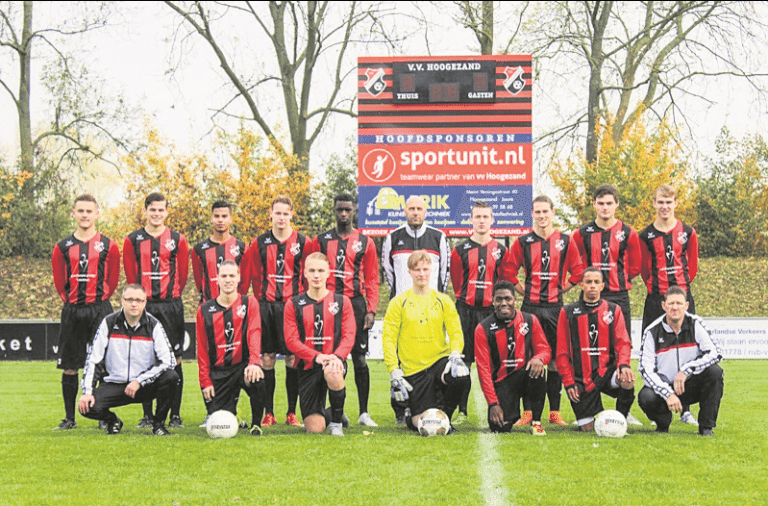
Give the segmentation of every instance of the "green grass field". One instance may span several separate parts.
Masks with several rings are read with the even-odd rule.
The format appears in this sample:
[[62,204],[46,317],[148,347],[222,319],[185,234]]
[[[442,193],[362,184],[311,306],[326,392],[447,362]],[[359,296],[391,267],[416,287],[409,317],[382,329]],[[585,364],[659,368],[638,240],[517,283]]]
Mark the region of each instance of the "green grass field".
[[[267,428],[260,439],[242,433],[232,440],[210,440],[198,426],[205,414],[196,383],[196,363],[185,364],[186,387],[182,416],[187,426],[168,438],[151,437],[146,429],[133,429],[142,412],[138,404],[115,410],[127,424],[120,435],[106,436],[94,422],[78,416],[78,429],[66,432],[51,431],[63,416],[59,373],[52,362],[0,362],[0,505],[322,505],[473,505],[477,504],[524,505],[768,505],[768,439],[765,426],[768,385],[765,361],[725,361],[726,387],[715,438],[700,438],[693,427],[674,422],[670,434],[655,434],[637,405],[631,411],[647,425],[631,430],[622,440],[609,440],[544,423],[549,435],[538,439],[524,432],[492,436],[485,427],[485,404],[477,383],[473,383],[469,422],[451,437],[425,439],[396,426],[389,405],[388,377],[381,361],[371,361],[372,383],[371,414],[381,426],[368,435],[357,425],[345,430],[346,438],[307,434],[284,425]],[[347,412],[355,423],[358,414],[354,380],[348,376]],[[282,367],[278,367],[276,410],[281,423],[285,406]],[[564,417],[574,420],[567,399],[563,396]],[[249,417],[247,398],[243,395],[240,406]]]

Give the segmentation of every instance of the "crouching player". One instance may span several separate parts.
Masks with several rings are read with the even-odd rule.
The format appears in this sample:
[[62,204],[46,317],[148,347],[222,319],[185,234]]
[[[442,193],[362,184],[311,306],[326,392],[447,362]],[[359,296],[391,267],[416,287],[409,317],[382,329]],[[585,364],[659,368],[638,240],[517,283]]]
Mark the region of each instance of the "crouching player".
[[494,284],[492,296],[493,314],[477,324],[474,337],[475,355],[481,387],[488,403],[488,424],[492,432],[509,432],[514,424],[520,417],[520,400],[523,395],[527,398],[532,410],[531,434],[536,435],[547,435],[540,422],[546,395],[545,366],[550,360],[552,354],[541,326],[536,316],[515,310],[514,284],[504,280]]
[[219,296],[200,305],[196,319],[196,329],[198,352],[199,380],[203,396],[211,413],[224,409],[236,415],[240,391],[244,389],[250,398],[251,412],[251,435],[259,437],[262,433],[260,422],[263,410],[264,394],[264,376],[261,366],[261,319],[258,301],[253,297],[239,294],[237,290],[241,279],[239,268],[234,260],[224,260],[218,268],[218,278]]
[[[352,303],[347,296],[330,292],[325,285],[331,272],[329,261],[324,254],[316,252],[307,256],[304,272],[309,285],[308,292],[294,297],[285,305],[284,326],[286,346],[298,359],[294,365],[298,370],[299,402],[306,432],[317,433],[324,431],[328,424],[332,436],[343,436],[342,424],[346,396],[345,379],[347,368],[346,359],[355,343],[356,325]],[[330,421],[329,425],[324,415],[327,391],[330,403]]]
[[431,408],[438,408],[451,418],[461,398],[462,391],[469,388],[469,371],[460,354],[464,345],[461,324],[454,304],[448,296],[433,289],[429,285],[432,268],[430,254],[420,249],[410,255],[407,264],[413,283],[412,288],[400,293],[390,301],[384,320],[382,341],[385,364],[390,373],[391,394],[396,403],[406,404],[412,416],[406,411],[406,424],[414,431],[422,413]]
[[620,306],[600,298],[604,285],[602,273],[597,267],[587,267],[581,282],[582,296],[579,301],[565,306],[561,311],[558,323],[558,333],[556,363],[581,431],[587,432],[594,430],[594,417],[603,410],[601,392],[617,399],[615,409],[627,417],[634,400],[634,375],[630,367],[631,345]]
[[[130,284],[125,287],[122,297],[122,309],[105,317],[100,324],[86,362],[82,385],[83,393],[78,402],[78,409],[83,416],[105,422],[106,434],[119,434],[124,423],[110,408],[157,399],[157,410],[152,419],[152,433],[161,436],[170,434],[164,424],[180,379],[174,370],[175,360],[170,344],[163,328],[157,319],[145,311],[147,296],[145,289],[139,284]],[[99,380],[99,387],[94,387]]]

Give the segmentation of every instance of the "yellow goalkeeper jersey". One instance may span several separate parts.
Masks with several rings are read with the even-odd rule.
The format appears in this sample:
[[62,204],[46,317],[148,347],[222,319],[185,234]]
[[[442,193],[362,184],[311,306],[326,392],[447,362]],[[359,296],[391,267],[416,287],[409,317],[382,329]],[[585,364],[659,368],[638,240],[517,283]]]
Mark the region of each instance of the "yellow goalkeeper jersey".
[[406,377],[430,367],[439,359],[448,355],[454,351],[461,353],[464,345],[460,320],[453,301],[445,294],[432,290],[427,295],[416,295],[411,288],[394,297],[390,302],[384,318],[382,343],[385,363],[390,372],[400,367]]

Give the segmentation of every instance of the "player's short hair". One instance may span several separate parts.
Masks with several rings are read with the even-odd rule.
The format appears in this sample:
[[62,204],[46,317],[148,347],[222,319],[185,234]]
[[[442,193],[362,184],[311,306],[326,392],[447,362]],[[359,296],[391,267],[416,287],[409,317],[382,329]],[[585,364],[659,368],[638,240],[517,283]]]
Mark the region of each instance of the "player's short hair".
[[665,303],[670,295],[682,295],[687,301],[687,292],[681,287],[677,285],[673,285],[675,286],[671,286],[663,296],[662,299]]
[[479,209],[490,209],[492,215],[492,209],[490,205],[484,201],[480,200],[476,200],[473,204],[471,209],[470,216],[472,216],[476,208]]
[[334,200],[333,201],[334,205],[339,202],[350,202],[355,203],[355,199],[348,193],[339,193],[334,196]]
[[129,284],[125,285],[122,291],[122,296],[124,297],[126,292],[131,289],[140,291],[146,295],[146,290],[141,284],[133,283],[134,284]]
[[617,189],[613,185],[607,184],[601,184],[594,190],[593,195],[593,202],[602,197],[609,195],[613,196],[616,203],[620,202],[619,201],[619,194]]
[[224,200],[218,200],[212,203],[211,210],[212,212],[218,209],[226,208],[230,210],[230,214],[231,212],[231,207],[232,207],[230,203]]
[[157,202],[166,202],[166,207],[168,207],[168,203],[166,197],[162,193],[158,192],[153,192],[148,195],[145,199],[144,204],[144,208],[147,209],[152,203]]
[[223,261],[218,265],[217,270],[217,274],[223,266],[235,266],[238,270],[239,273],[239,266],[235,261],[231,259],[228,259]]
[[663,197],[674,198],[672,199],[676,200],[676,192],[675,188],[670,185],[664,184],[656,189],[653,195],[654,202],[659,194]]
[[584,271],[582,279],[588,273],[595,273],[599,274],[602,279],[602,271],[598,268],[594,266],[588,266]]
[[415,269],[421,262],[426,262],[431,265],[432,264],[432,260],[429,253],[424,250],[417,250],[412,253],[409,257],[407,262],[407,266],[409,270]]
[[328,265],[330,266],[330,264],[329,260],[326,255],[320,252],[315,252],[313,253],[312,253],[306,258],[305,265],[311,260],[317,260],[322,261]]
[[79,195],[75,199],[73,204],[73,208],[78,202],[89,202],[94,203],[98,208],[98,204],[96,198],[92,195],[87,193]]
[[534,198],[532,203],[536,203],[543,202],[549,204],[550,208],[550,209],[554,210],[554,205],[552,199],[547,196],[543,195],[540,195],[535,198]]
[[292,202],[291,198],[287,195],[283,194],[278,194],[273,200],[271,204],[271,209],[273,209],[275,205],[279,203],[287,205],[292,209]]
[[500,280],[495,283],[493,287],[493,296],[495,296],[497,291],[504,290],[510,290],[515,298],[516,297],[515,288],[513,283],[507,280]]

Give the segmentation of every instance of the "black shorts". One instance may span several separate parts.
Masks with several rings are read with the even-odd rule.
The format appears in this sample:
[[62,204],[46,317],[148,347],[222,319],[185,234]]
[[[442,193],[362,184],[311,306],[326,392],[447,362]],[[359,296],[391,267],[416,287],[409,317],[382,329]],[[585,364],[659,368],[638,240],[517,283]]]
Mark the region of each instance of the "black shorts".
[[175,356],[180,357],[183,353],[185,337],[184,306],[181,298],[155,300],[148,299],[145,310],[159,321],[162,325],[165,331]]
[[284,312],[285,302],[259,301],[262,326],[262,353],[277,353],[285,355],[292,355],[285,345],[284,326]]
[[524,395],[532,402],[538,402],[543,409],[546,393],[546,381],[544,376],[534,379],[529,377],[529,372],[522,367],[506,377],[501,381],[494,384],[494,387],[499,405],[502,409],[504,414],[504,419],[506,423],[505,427],[494,426],[490,421],[490,407],[489,410],[489,425],[492,431],[508,431],[512,426],[521,417],[520,408],[520,400]]
[[464,341],[464,350],[463,348],[464,361],[469,364],[475,362],[474,351],[474,336],[475,330],[478,324],[493,313],[493,307],[479,308],[468,305],[462,302],[457,302],[456,307],[461,323]]
[[447,356],[438,360],[430,367],[412,375],[404,378],[411,385],[413,389],[409,394],[409,398],[408,403],[413,416],[418,415],[431,408],[439,408],[442,402],[447,386],[440,381],[442,375],[448,362]]
[[[325,405],[328,388],[322,368],[319,364],[315,364],[311,369],[298,369],[299,401],[302,418],[306,419],[309,415],[318,414],[324,415]],[[343,360],[344,372],[344,377],[346,377],[347,371],[347,363]]]
[[535,315],[539,321],[548,343],[552,352],[552,356],[551,363],[554,363],[555,353],[557,346],[557,330],[559,318],[562,306],[546,306],[534,305],[524,302],[519,310],[527,313]]
[[614,303],[620,306],[625,321],[625,325],[628,335],[631,341],[631,315],[630,300],[628,292],[626,291],[613,292],[603,291],[600,296],[606,300]]
[[246,386],[244,374],[247,363],[243,363],[235,366],[228,373],[224,373],[211,378],[213,385],[215,395],[211,401],[205,404],[210,414],[219,410],[226,410],[237,415],[237,406],[241,390],[244,390],[251,398],[255,395],[263,395],[263,381],[252,383]]
[[88,349],[91,345],[96,332],[103,319],[114,311],[108,299],[102,301],[84,305],[72,304],[67,304],[62,308],[60,329],[59,331],[57,368],[67,370],[76,370],[84,367]]
[[594,381],[595,387],[589,392],[585,391],[583,384],[575,383],[579,391],[580,399],[578,403],[571,403],[576,420],[584,419],[594,417],[603,410],[602,397],[602,392],[616,399],[621,392],[620,387],[611,387],[611,381],[617,368],[613,365],[609,365],[604,376]]
[[[660,295],[648,293],[646,298],[644,308],[642,324],[642,332],[644,333],[646,328],[665,313],[662,307],[662,296]],[[691,291],[687,291],[687,300],[689,303],[689,307],[687,311],[692,314],[696,314],[695,303]]]
[[356,332],[355,343],[351,351],[352,353],[366,356],[368,353],[369,329],[364,329],[365,318],[367,311],[367,301],[362,297],[356,297],[351,299],[352,306],[356,325]]

